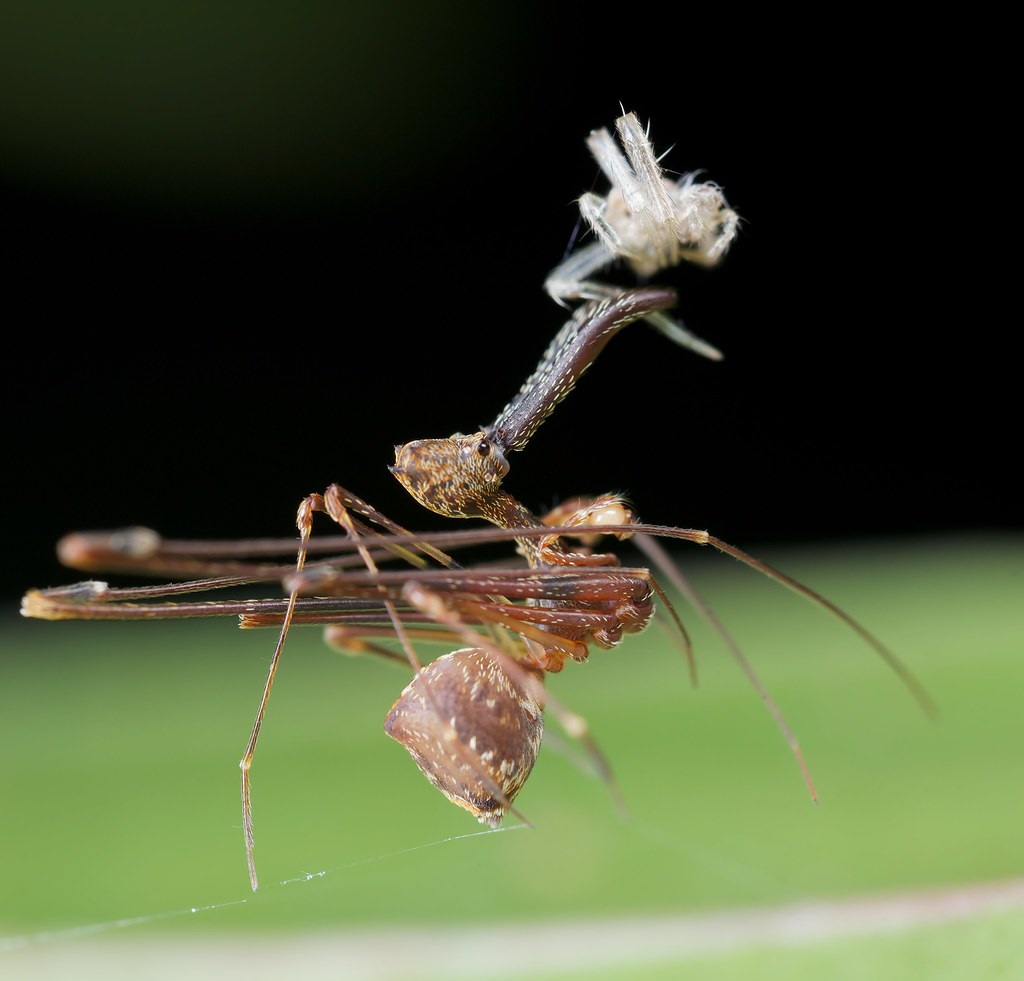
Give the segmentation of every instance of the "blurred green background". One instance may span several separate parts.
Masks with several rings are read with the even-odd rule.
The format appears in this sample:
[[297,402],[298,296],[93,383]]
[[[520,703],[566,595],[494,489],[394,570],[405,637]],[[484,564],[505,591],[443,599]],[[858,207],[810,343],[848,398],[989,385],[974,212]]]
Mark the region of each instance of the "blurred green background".
[[[0,691],[3,869],[0,916],[8,937],[153,915],[133,932],[264,936],[268,930],[334,931],[547,923],[753,907],[1013,880],[1021,868],[1019,756],[1024,727],[1019,713],[1022,561],[1021,542],[978,539],[792,551],[763,556],[837,600],[885,639],[922,678],[942,710],[930,723],[873,653],[833,619],[724,558],[684,552],[682,563],[745,648],[800,739],[821,793],[820,806],[811,805],[784,741],[720,643],[690,614],[701,670],[700,687],[690,691],[681,657],[659,626],[550,680],[553,693],[589,720],[616,773],[632,814],[622,821],[602,783],[579,767],[557,724],[518,803],[536,827],[473,837],[479,826],[436,793],[382,730],[382,718],[407,679],[402,668],[327,652],[314,629],[293,632],[254,767],[254,808],[262,891],[250,896],[244,868],[236,771],[274,641],[268,631],[237,632],[230,622],[121,625],[10,622],[4,627],[5,683]],[[837,957],[877,957],[882,968],[930,946],[912,929],[904,939],[832,941]],[[777,950],[759,961],[767,972],[776,958],[800,974],[798,955]],[[1024,944],[1001,950],[1002,963],[1024,966]],[[987,948],[963,947],[967,965],[982,966]],[[820,968],[826,945],[813,945],[807,964]],[[195,916],[189,908],[230,904]]]

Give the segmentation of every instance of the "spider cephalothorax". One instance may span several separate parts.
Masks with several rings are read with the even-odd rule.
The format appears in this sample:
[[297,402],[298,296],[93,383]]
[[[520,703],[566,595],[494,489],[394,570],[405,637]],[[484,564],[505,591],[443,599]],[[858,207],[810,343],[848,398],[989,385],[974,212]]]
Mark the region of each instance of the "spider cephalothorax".
[[489,517],[502,480],[508,472],[509,466],[500,446],[482,431],[468,436],[458,433],[446,438],[421,439],[395,447],[396,462],[390,469],[410,494],[422,505],[432,511],[448,517]]

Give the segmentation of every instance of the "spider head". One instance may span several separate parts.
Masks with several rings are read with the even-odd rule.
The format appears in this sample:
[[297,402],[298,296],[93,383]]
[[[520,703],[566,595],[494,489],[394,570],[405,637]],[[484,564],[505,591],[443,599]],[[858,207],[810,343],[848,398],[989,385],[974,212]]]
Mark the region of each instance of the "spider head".
[[448,517],[484,517],[488,512],[488,502],[493,501],[509,468],[504,455],[498,445],[482,431],[468,436],[458,433],[450,437],[418,440],[396,447],[396,463],[389,469],[413,497],[426,508]]

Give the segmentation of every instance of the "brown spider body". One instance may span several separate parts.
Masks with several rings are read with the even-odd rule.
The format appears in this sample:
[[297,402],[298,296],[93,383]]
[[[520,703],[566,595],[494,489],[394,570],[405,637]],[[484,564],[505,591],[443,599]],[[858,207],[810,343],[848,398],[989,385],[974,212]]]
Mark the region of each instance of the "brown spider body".
[[[473,434],[409,442],[397,448],[392,473],[420,505],[448,517],[485,519],[497,528],[414,536],[338,484],[303,499],[298,510],[299,550],[293,566],[273,558],[294,551],[294,542],[173,543],[146,529],[71,535],[59,545],[61,559],[75,568],[179,577],[163,586],[114,589],[95,581],[25,594],[22,614],[43,619],[156,619],[237,614],[243,627],[278,625],[280,631],[251,734],[240,764],[245,845],[252,889],[257,889],[249,771],[287,633],[292,624],[325,624],[328,644],[349,652],[369,652],[409,662],[415,675],[389,711],[384,730],[407,749],[428,780],[448,798],[493,827],[510,811],[538,756],[546,710],[555,714],[569,734],[582,741],[610,787],[610,773],[582,720],[561,706],[543,686],[544,674],[588,657],[588,645],[613,648],[625,634],[642,630],[652,617],[654,596],[659,596],[687,643],[680,621],[647,568],[622,568],[613,554],[592,551],[598,535],[637,536],[637,543],[680,591],[689,597],[716,627],[774,716],[815,794],[795,739],[744,657],[650,535],[712,545],[823,606],[853,628],[893,667],[927,708],[931,703],[913,678],[875,638],[821,596],[704,531],[639,524],[619,498],[577,499],[539,518],[503,488],[510,453],[521,450],[616,333],[643,318],[678,343],[715,358],[720,355],[665,314],[677,298],[672,290],[655,286],[623,291],[586,278],[618,257],[652,270],[685,258],[705,265],[718,260],[735,234],[737,218],[711,185],[665,184],[645,134],[631,114],[619,122],[628,162],[603,131],[593,136],[591,146],[636,223],[625,232],[618,196],[610,195],[612,207],[586,199],[600,247],[583,249],[556,270],[548,285],[554,296],[585,299],[549,345],[533,374],[490,425]],[[527,567],[464,569],[443,549],[490,540],[514,541]],[[198,601],[195,593],[256,582],[281,582],[288,599]],[[424,639],[462,646],[423,667],[412,641]],[[346,533],[342,539],[311,541],[313,515],[325,513]],[[378,638],[399,639],[400,655]],[[400,572],[380,566],[397,560],[404,563]],[[651,218],[664,201],[664,220]],[[329,549],[328,560],[306,559]]]

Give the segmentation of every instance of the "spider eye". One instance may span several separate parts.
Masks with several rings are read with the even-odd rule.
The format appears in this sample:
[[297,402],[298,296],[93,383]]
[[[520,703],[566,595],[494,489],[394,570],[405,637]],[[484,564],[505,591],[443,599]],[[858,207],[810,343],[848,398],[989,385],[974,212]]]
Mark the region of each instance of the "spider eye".
[[490,443],[486,440],[481,440],[477,447],[478,454],[482,457],[486,457],[490,454],[491,448]]

